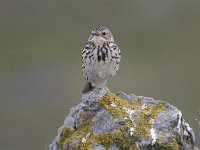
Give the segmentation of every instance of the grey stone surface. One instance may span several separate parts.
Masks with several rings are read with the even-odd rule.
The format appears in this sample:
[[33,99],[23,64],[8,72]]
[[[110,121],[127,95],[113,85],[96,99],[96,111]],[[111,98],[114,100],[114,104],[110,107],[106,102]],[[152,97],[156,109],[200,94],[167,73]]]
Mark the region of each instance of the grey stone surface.
[[122,125],[119,123],[124,122],[119,119],[113,118],[112,116],[107,110],[103,109],[101,111],[96,114],[93,120],[92,129],[93,133],[95,134],[99,134],[112,131],[120,127]]
[[[126,132],[130,135],[130,139],[135,145],[136,149],[163,149],[169,143],[176,139],[176,144],[178,145],[178,149],[184,150],[199,149],[194,146],[195,142],[195,137],[192,129],[185,121],[180,110],[170,104],[169,103],[151,98],[141,96],[137,96],[133,94],[129,95],[119,91],[116,95],[120,98],[131,103],[133,99],[137,100],[138,99],[142,99],[142,104],[137,106],[134,110],[128,110],[127,108],[127,113],[130,113],[129,116],[132,119],[133,127],[129,127]],[[89,93],[82,95],[81,103],[71,109],[69,115],[65,119],[63,126],[66,126],[74,129],[75,131],[78,125],[89,121],[87,120],[91,118],[84,119],[81,114],[91,115],[92,117],[91,131],[82,139],[82,143],[86,142],[88,138],[92,135],[100,135],[107,132],[111,132],[117,129],[124,128],[125,124],[126,118],[121,118],[113,117],[112,113],[107,110],[100,105],[99,100],[104,95],[108,92],[108,88],[106,86],[100,90],[96,89]],[[135,138],[136,127],[137,125],[134,119],[139,117],[137,111],[141,111],[147,107],[151,106],[156,104],[163,104],[164,109],[158,113],[155,120],[150,120],[151,125],[152,124],[151,128],[147,129],[149,133],[146,137],[140,137]],[[63,147],[58,147],[57,142],[61,136],[62,126],[58,131],[57,135],[49,146],[49,150],[53,150],[72,149],[78,145],[78,141],[74,140],[74,141],[67,144],[63,144]],[[111,150],[129,149],[131,148],[124,148],[120,147],[118,141],[113,140],[111,145],[107,149]],[[93,143],[93,150],[102,150],[106,149],[101,143]],[[109,105],[116,108],[115,103]],[[121,141],[126,142],[126,141],[120,139],[120,137],[116,137]],[[149,113],[145,114],[150,116],[153,114]],[[166,139],[163,141],[159,139],[164,138]],[[170,148],[169,149],[173,147],[172,145]]]

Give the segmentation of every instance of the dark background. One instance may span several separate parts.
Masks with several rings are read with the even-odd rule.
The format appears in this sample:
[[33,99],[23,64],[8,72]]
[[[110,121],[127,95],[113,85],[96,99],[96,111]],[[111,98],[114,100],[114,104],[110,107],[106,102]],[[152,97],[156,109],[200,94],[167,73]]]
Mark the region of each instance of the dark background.
[[164,100],[171,103],[181,110],[185,119],[195,131],[196,135],[197,145],[200,146],[200,139],[199,134],[200,130],[196,121],[197,111],[200,107],[200,13],[200,1],[174,0],[162,1],[128,0],[124,1],[108,0],[20,0],[0,0],[0,149],[5,150],[40,150],[47,149],[48,145],[57,133],[57,129],[63,124],[64,117],[68,114],[70,108],[76,105],[80,102],[81,92],[85,82],[81,73],[81,50],[94,26],[100,25],[109,27],[113,33],[115,39],[122,52],[122,56],[119,73],[116,78],[109,80],[108,86],[112,91],[116,92],[121,90],[127,93],[133,93],[158,99]]

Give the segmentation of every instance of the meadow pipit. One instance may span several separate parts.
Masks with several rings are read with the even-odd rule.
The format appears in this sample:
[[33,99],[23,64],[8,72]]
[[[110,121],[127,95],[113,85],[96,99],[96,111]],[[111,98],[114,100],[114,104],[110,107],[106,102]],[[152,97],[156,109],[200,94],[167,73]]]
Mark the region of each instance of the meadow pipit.
[[111,32],[108,28],[99,26],[98,26],[94,28],[93,27],[91,34],[88,39],[82,51],[82,71],[84,76],[88,83],[83,91],[83,93],[90,91],[93,88],[100,88],[106,85],[106,83],[109,77],[114,77],[119,69],[119,65],[121,56],[121,53],[119,48],[115,42],[113,36]]

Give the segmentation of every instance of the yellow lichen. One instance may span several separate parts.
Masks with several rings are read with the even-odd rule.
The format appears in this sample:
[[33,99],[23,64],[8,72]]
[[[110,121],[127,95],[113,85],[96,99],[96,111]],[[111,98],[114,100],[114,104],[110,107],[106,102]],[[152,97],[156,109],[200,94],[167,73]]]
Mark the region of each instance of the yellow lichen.
[[[136,109],[137,105],[138,106],[142,107],[143,104],[141,99],[136,100],[132,100],[132,103],[131,103],[126,100],[121,99],[114,94],[110,92],[108,93],[100,99],[100,104],[111,113],[113,117],[118,118],[122,118],[120,119],[128,118],[126,119],[125,120],[125,127],[131,128],[134,127],[135,129],[135,133],[134,135],[137,139],[137,137],[141,137],[145,138],[150,132],[149,128],[150,129],[152,125],[150,122],[150,120],[155,120],[156,118],[157,113],[158,113],[163,109],[164,109],[163,105],[159,103],[154,105],[149,105],[147,106],[143,109]],[[130,114],[126,112],[128,111],[126,110],[134,110],[135,113],[138,114],[138,117],[133,118],[134,120],[135,125],[133,125],[133,123],[130,117]],[[114,105],[116,107],[113,107],[113,103]]]
[[119,148],[125,149],[129,149],[131,150],[131,148],[136,147],[135,143],[131,140],[130,136],[122,129],[117,129],[114,131],[110,132],[106,132],[102,134],[97,135],[93,135],[93,137],[92,138],[96,141],[94,142],[102,144],[107,150],[114,142]]
[[166,137],[161,136],[163,137],[158,137],[157,140],[158,144],[160,142],[164,142],[166,139]]
[[165,145],[164,146],[165,149],[168,150],[178,150],[179,148],[179,147],[175,138],[174,138],[172,142],[168,143]]
[[[83,113],[78,114],[82,117],[83,117],[82,119],[84,120],[83,123],[77,124],[77,126],[74,130],[74,128],[69,128],[71,127],[64,126],[61,130],[60,138],[58,139],[57,144],[59,148],[63,149],[64,144],[65,145],[67,145],[71,142],[76,141],[78,142],[78,146],[75,148],[80,149],[81,149],[82,145],[83,144],[82,139],[86,137],[87,134],[91,131],[91,127],[92,121],[93,118],[91,114]],[[83,149],[86,150],[88,149]]]
[[61,148],[62,148],[64,143],[65,143],[66,139],[69,139],[67,140],[72,139],[73,142],[72,134],[74,131],[74,129],[66,126],[65,126],[63,127],[62,127],[59,140],[57,141],[57,145]]

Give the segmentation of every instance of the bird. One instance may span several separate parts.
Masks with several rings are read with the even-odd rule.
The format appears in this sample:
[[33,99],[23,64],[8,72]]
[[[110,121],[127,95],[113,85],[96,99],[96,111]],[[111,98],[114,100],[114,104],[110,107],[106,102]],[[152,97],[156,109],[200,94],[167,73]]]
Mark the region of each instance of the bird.
[[94,88],[99,89],[106,85],[107,81],[110,77],[115,77],[119,69],[119,65],[121,57],[121,53],[120,49],[115,42],[112,34],[110,30],[106,27],[101,26],[97,26],[93,28],[89,37],[88,40],[84,46],[82,50],[82,56],[81,60],[82,64],[82,72],[84,77],[87,81],[86,85],[83,90],[83,94],[93,90]]

